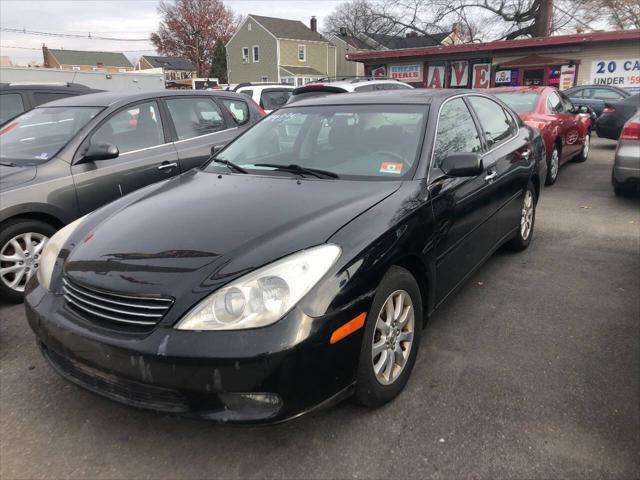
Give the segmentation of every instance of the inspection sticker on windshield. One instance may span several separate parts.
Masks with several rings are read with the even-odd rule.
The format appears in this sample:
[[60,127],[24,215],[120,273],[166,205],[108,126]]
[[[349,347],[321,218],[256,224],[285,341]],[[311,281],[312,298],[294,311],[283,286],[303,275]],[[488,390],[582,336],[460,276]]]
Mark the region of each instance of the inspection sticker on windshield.
[[379,173],[401,174],[403,164],[401,163],[387,162],[383,162],[380,166]]

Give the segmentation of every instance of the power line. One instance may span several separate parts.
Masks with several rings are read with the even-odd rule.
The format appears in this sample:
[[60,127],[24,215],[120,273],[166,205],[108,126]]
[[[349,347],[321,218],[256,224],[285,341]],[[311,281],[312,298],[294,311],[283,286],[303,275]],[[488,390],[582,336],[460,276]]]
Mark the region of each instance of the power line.
[[30,35],[51,37],[85,39],[100,40],[116,41],[137,42],[149,42],[149,38],[121,38],[92,35],[90,32],[86,35],[64,33],[46,32],[15,28],[4,27],[0,27],[0,31]]
[[[155,52],[155,49],[138,49],[134,50],[101,50],[101,52],[110,53],[125,53],[148,52]],[[43,49],[36,47],[25,47],[21,46],[1,45],[0,43],[0,48],[9,49],[32,50],[36,51],[40,51]]]

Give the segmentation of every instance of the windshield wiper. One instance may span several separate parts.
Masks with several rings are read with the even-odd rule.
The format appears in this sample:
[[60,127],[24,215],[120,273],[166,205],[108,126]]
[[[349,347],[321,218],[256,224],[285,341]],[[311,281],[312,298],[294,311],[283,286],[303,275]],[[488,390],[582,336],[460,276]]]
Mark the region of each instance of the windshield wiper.
[[340,176],[334,172],[318,169],[305,167],[295,164],[285,165],[266,163],[259,163],[254,165],[257,167],[266,167],[273,168],[276,170],[289,172],[296,173],[304,175],[305,174],[314,176],[318,178],[329,178],[336,179]]
[[16,165],[14,163],[6,161],[0,161],[0,165],[5,166],[11,167],[15,167]]
[[217,158],[213,158],[213,162],[220,163],[226,165],[230,170],[234,170],[240,173],[246,174],[249,173],[245,169],[234,163],[228,160]]

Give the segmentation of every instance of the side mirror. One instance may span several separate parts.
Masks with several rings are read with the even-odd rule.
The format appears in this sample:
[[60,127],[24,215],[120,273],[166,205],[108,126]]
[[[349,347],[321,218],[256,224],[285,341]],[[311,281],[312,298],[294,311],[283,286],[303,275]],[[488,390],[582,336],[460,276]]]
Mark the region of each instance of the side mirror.
[[115,158],[119,156],[119,151],[117,146],[113,144],[105,143],[103,144],[89,144],[89,145],[82,159],[83,162],[105,160]]
[[475,153],[454,153],[445,158],[440,169],[448,176],[455,177],[468,177],[480,175],[484,170],[483,162],[479,155]]
[[222,145],[213,145],[211,148],[210,152],[212,157],[214,157],[225,147]]

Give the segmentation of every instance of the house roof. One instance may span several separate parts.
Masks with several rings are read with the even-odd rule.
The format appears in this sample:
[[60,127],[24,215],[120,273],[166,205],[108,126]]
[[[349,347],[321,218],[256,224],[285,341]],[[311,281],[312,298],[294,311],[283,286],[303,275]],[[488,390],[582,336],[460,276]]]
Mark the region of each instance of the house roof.
[[313,31],[300,21],[254,15],[248,15],[270,32],[277,38],[326,42],[328,41],[323,36],[318,33]]
[[621,31],[585,33],[548,37],[542,37],[512,40],[503,40],[490,42],[419,48],[409,48],[393,50],[349,53],[347,59],[357,61],[394,59],[429,56],[445,56],[455,54],[499,52],[527,48],[573,45],[606,42],[613,42],[623,40],[640,40],[640,29]]
[[447,32],[445,33],[436,33],[429,35],[421,35],[409,37],[404,37],[391,35],[370,33],[366,34],[368,37],[384,47],[390,49],[396,49],[411,48],[435,46],[440,45],[452,32]]
[[83,51],[60,49],[47,49],[57,60],[60,64],[69,65],[85,65],[96,66],[101,62],[104,66],[117,67],[126,67],[130,68],[134,67],[123,53],[111,52],[87,51]]
[[140,60],[145,59],[152,67],[157,68],[164,68],[168,70],[187,70],[191,71],[196,70],[190,60],[180,57],[171,57],[155,56],[143,55]]
[[303,66],[280,66],[281,76],[298,75],[321,76],[326,76],[323,73],[311,67]]
[[334,34],[333,37],[342,40],[350,46],[356,49],[361,50],[373,50],[373,48],[358,38],[354,36],[350,35]]

